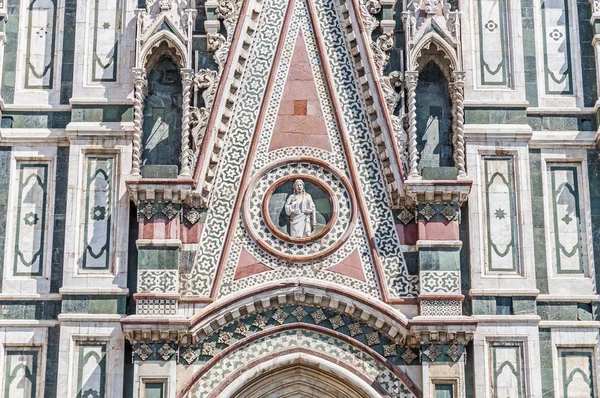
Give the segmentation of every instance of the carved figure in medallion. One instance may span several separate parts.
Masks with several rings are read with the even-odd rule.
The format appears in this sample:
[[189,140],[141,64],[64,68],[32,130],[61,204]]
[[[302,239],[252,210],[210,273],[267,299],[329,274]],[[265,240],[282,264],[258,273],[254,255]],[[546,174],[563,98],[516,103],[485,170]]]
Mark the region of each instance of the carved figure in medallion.
[[311,236],[314,231],[316,223],[316,209],[311,195],[305,191],[304,183],[300,178],[293,183],[294,193],[288,197],[285,206],[285,213],[289,218],[290,236],[294,238],[305,238]]

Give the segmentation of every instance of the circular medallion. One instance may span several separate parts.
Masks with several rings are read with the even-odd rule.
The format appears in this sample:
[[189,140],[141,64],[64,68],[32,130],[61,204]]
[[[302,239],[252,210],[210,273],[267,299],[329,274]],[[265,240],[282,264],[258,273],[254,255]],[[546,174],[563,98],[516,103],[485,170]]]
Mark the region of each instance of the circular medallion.
[[262,211],[265,222],[270,231],[282,240],[294,243],[307,243],[321,238],[330,231],[336,220],[338,204],[332,189],[321,180],[311,175],[295,174],[282,178],[271,185],[264,198]]
[[249,184],[245,197],[243,212],[243,218],[248,234],[260,248],[279,258],[294,262],[305,262],[314,261],[330,254],[341,246],[350,236],[357,217],[357,210],[353,192],[347,178],[324,162],[311,158],[289,158],[280,160],[260,171]]

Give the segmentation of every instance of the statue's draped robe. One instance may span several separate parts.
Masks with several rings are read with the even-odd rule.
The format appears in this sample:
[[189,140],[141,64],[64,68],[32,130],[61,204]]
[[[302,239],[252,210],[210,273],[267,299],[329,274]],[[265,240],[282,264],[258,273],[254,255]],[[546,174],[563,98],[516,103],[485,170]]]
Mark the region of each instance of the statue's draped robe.
[[[302,238],[309,237],[312,233],[316,224],[316,213],[314,203],[310,194],[305,192],[300,194],[293,194],[286,200],[285,211],[290,219],[290,236],[296,238]],[[309,213],[304,211],[309,210]]]

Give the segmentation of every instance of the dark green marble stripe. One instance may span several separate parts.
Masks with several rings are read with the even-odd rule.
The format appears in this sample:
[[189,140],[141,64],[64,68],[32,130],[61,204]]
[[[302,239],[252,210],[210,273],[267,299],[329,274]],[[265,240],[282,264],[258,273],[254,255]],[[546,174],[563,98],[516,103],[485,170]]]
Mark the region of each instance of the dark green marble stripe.
[[596,283],[596,295],[598,292],[598,286],[600,286],[600,151],[596,150],[588,150],[588,175],[590,195],[592,226],[592,241],[594,257],[594,264]]
[[138,252],[136,242],[138,238],[139,226],[137,215],[137,208],[131,201],[129,216],[129,237],[127,265],[127,287],[129,291],[129,295],[127,298],[127,315],[134,315],[136,311],[136,305],[132,295],[137,292]]
[[541,163],[541,150],[532,148],[529,152],[530,175],[532,202],[533,225],[534,239],[536,243],[534,246],[534,253],[536,280],[536,288],[543,294],[548,292],[548,276],[546,256],[545,218],[544,211],[543,185]]
[[527,113],[525,108],[486,107],[466,107],[464,111],[465,113],[465,124],[527,124]]
[[[462,217],[460,218],[459,233],[459,238],[464,243],[460,251],[460,265],[461,287],[461,292],[466,298],[469,297],[469,292],[471,287],[470,260],[469,224],[468,209],[468,204],[465,204],[461,209]],[[472,311],[471,306],[471,300],[467,299],[463,303],[463,313],[466,315],[471,315]]]
[[592,43],[594,35],[594,31],[593,27],[590,23],[591,15],[591,9],[590,2],[586,0],[577,0],[577,10],[579,29],[579,35],[581,55],[582,75],[584,107],[594,107],[598,96],[597,90],[596,67],[594,49]]
[[538,106],[537,68],[536,56],[534,12],[533,0],[522,0],[521,4],[523,45],[524,57],[524,66],[526,90],[526,98],[529,103],[529,106],[534,107]]
[[74,54],[76,39],[76,22],[77,0],[65,0],[64,5],[63,49],[61,75],[61,81],[60,104],[68,104],[72,96],[73,88],[74,62]]
[[51,282],[50,293],[58,293],[63,281],[63,269],[65,242],[65,232],[67,199],[68,181],[69,157],[69,147],[58,147],[57,152],[57,160],[55,190],[55,197],[54,220],[51,265]]
[[55,320],[60,312],[61,305],[60,301],[0,301],[0,319],[29,320]]
[[[11,147],[0,147],[0,275],[3,275],[4,262],[5,242],[6,233],[7,213],[8,199],[10,179],[10,169]],[[0,292],[2,289],[2,278],[0,278]]]
[[18,44],[19,14],[20,4],[20,0],[8,0],[8,5],[7,9],[8,13],[8,20],[6,24],[6,42],[4,48],[3,70],[2,81],[2,98],[6,104],[13,104],[16,78],[16,67]]
[[4,128],[51,128],[64,129],[71,120],[71,112],[60,112],[38,111],[5,111],[2,112],[1,127]]
[[59,367],[59,353],[60,331],[60,326],[56,326],[48,329],[48,336],[46,360],[45,381],[44,398],[53,398],[57,396],[57,383]]
[[129,105],[105,105],[107,106],[95,105],[86,106],[78,105],[74,105],[72,108],[72,117],[71,121],[76,122],[133,122],[133,108]]
[[545,328],[539,328],[539,339],[541,370],[542,392],[542,398],[554,398],[554,376],[552,358],[552,352],[551,329]]
[[117,296],[113,295],[100,296],[78,295],[74,295],[72,296],[63,296],[62,307],[62,313],[71,313],[106,314],[125,314],[126,296],[122,295]]
[[587,115],[553,114],[530,114],[527,118],[527,123],[531,126],[534,131],[597,131],[595,115],[591,114]]

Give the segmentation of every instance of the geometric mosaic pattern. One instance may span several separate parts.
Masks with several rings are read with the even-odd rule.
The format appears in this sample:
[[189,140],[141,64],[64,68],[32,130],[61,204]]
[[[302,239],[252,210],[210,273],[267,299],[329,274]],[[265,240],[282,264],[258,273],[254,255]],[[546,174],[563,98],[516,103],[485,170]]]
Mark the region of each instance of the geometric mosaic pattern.
[[[198,259],[190,274],[182,275],[182,295],[209,295],[211,290],[233,204],[238,194],[240,173],[243,167],[266,83],[278,35],[285,11],[285,2],[266,1],[263,7],[263,17],[247,62],[247,70],[253,71],[251,75],[245,75],[230,125],[230,132],[236,132],[228,135],[216,181],[212,205],[208,212],[199,247]],[[326,32],[325,36],[334,74],[336,94],[340,101],[343,122],[346,124],[354,162],[361,180],[362,194],[368,207],[369,221],[376,235],[374,241],[382,264],[391,297],[415,296],[417,291],[417,277],[409,275],[403,258],[392,215],[387,202],[386,189],[373,141],[362,96],[354,77],[354,71],[348,52],[340,19],[334,4],[329,1],[326,7],[317,1],[320,29]],[[341,148],[339,133],[333,118],[333,111],[326,91],[307,8],[304,1],[297,1],[294,16],[279,68],[271,104],[275,108],[269,108],[256,153],[256,164],[250,166],[253,172],[269,163],[269,156],[266,151],[277,113],[277,107],[282,93],[288,66],[287,58],[291,58],[299,25],[304,35],[330,139],[335,148]],[[234,243],[227,259],[219,294],[227,294],[242,287],[233,286],[232,277],[241,245],[249,245],[248,251],[261,261],[266,258],[265,265],[272,267],[273,259],[256,247],[238,230],[234,234]],[[344,156],[327,154],[330,161],[341,170],[348,170]],[[357,288],[354,278],[338,278],[337,282]],[[344,244],[342,260],[355,248]],[[315,274],[314,270],[301,270],[295,276]],[[363,220],[359,220],[360,235],[356,239],[363,240]],[[284,276],[270,274],[268,281]],[[366,257],[366,264],[373,264],[372,258]],[[376,280],[369,280],[370,286],[376,286]],[[296,264],[297,271],[306,267]],[[366,270],[365,277],[369,277],[370,270]],[[234,222],[239,227],[244,227],[240,222]],[[360,290],[365,291],[364,282]]]
[[421,293],[460,293],[460,271],[420,271],[420,279]]
[[145,269],[143,270],[138,270],[138,292],[177,292],[178,270],[151,270]]
[[545,90],[546,94],[565,94],[569,95],[573,94],[572,60],[571,55],[569,2],[566,0],[542,0],[540,9],[542,25],[543,54],[544,60]]
[[253,360],[275,352],[297,348],[302,348],[334,358],[380,385],[390,396],[400,396],[409,398],[414,396],[397,376],[377,360],[355,347],[332,337],[312,331],[302,330],[289,330],[273,334],[259,339],[231,353],[217,363],[199,379],[186,396],[186,398],[204,398],[226,377]]

